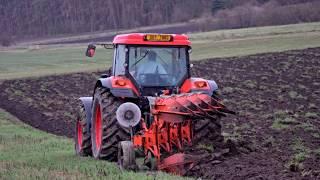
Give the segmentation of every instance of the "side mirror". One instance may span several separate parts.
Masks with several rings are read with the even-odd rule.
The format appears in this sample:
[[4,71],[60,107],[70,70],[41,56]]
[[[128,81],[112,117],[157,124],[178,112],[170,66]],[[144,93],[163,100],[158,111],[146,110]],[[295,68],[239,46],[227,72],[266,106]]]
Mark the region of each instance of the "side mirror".
[[86,56],[89,57],[93,57],[95,53],[96,47],[95,45],[91,44],[89,44],[86,51]]

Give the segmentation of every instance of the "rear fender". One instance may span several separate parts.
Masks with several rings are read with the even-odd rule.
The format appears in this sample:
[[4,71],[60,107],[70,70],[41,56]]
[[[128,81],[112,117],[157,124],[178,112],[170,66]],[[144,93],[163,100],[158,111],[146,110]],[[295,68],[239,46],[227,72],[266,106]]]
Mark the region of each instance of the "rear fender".
[[97,82],[95,88],[95,89],[98,87],[103,87],[109,89],[113,96],[118,97],[125,97],[134,98],[139,96],[139,92],[137,89],[129,79],[125,77],[119,76],[112,76],[110,77],[104,78],[100,78]]
[[97,81],[94,89],[96,89],[98,87],[103,87],[109,89],[113,88],[112,87],[111,77],[106,77],[108,78],[99,78],[98,81]]
[[[208,80],[201,78],[192,78],[185,80],[185,81],[181,87],[181,93],[199,92],[202,92],[207,94],[211,96],[214,95],[212,94],[218,90],[218,86],[216,82],[213,80]],[[198,87],[196,84],[199,82],[203,82],[205,85],[202,87]]]
[[91,97],[82,97],[78,99],[81,101],[81,102],[85,110],[86,115],[87,127],[86,127],[88,132],[90,133],[91,125],[92,112],[91,110],[93,98]]

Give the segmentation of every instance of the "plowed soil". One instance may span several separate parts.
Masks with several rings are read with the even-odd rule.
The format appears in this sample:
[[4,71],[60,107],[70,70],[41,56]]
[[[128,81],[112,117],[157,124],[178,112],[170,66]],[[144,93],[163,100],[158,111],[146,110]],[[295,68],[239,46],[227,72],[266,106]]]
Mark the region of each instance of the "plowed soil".
[[[255,55],[250,56],[207,60],[196,62],[193,71],[193,76],[216,80],[221,90],[221,94],[227,107],[239,113],[235,115],[230,115],[223,119],[223,129],[226,143],[227,151],[223,152],[212,149],[209,142],[200,145],[207,157],[190,171],[188,175],[205,179],[320,179],[320,173],[320,52],[320,48]],[[74,113],[78,97],[85,96],[90,96],[96,79],[100,73],[96,73],[83,73],[27,79],[5,81],[0,84],[0,107],[6,110],[32,126],[51,133],[73,137]]]

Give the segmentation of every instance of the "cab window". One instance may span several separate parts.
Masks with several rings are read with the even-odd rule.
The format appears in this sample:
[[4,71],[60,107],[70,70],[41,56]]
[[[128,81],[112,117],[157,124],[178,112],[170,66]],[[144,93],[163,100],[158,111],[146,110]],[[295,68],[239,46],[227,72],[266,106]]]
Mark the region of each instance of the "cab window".
[[115,69],[115,76],[121,75],[125,75],[125,65],[124,67],[126,56],[125,45],[118,45],[116,50],[116,54],[115,58],[116,58],[114,66],[115,67],[114,71]]

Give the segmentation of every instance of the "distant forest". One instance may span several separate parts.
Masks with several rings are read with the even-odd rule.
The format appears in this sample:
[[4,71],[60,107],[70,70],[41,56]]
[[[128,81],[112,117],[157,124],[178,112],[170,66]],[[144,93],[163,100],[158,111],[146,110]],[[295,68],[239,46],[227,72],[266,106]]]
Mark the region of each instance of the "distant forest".
[[85,0],[0,0],[0,39],[12,39],[39,37],[45,37],[63,34],[70,34],[106,30],[130,28],[143,26],[165,24],[179,22],[186,22],[195,18],[203,30],[207,30],[227,28],[236,28],[267,25],[319,21],[320,19],[320,4],[319,0],[93,0],[89,1]]

